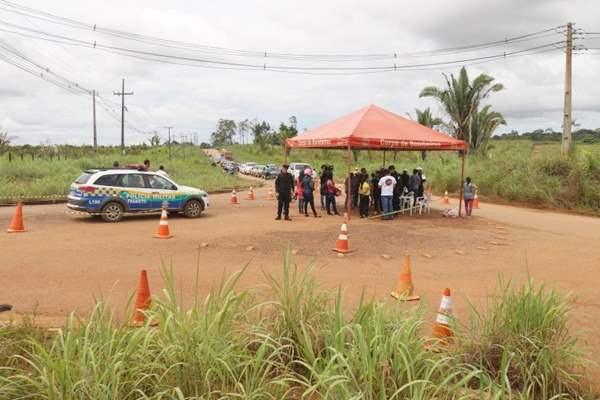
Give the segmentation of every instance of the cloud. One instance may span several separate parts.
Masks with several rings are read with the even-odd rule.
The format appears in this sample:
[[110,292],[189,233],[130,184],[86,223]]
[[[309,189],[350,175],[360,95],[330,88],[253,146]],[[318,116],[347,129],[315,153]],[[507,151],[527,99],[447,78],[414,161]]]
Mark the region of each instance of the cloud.
[[[95,2],[21,0],[21,4],[106,27],[164,38],[207,45],[272,52],[337,54],[398,53],[452,47],[495,40],[540,30],[574,21],[581,28],[600,30],[595,17],[600,14],[600,3],[593,0],[507,0],[491,2],[471,0],[402,2],[386,0],[277,1],[271,0],[215,2],[110,0]],[[119,89],[122,77],[126,79],[126,90],[133,90],[135,94],[126,98],[128,125],[145,132],[157,131],[166,136],[165,126],[175,126],[174,134],[198,133],[201,140],[208,140],[218,118],[267,120],[273,127],[295,114],[300,128],[311,128],[371,103],[376,103],[401,115],[428,106],[441,115],[440,107],[432,100],[417,97],[424,86],[445,84],[441,73],[457,73],[460,67],[363,75],[301,75],[263,71],[216,70],[154,63],[90,48],[61,45],[0,32],[0,38],[42,64],[88,88],[97,90],[114,112],[98,107],[98,132],[100,144],[117,144],[120,139],[120,98],[112,94]],[[19,138],[15,142],[91,143],[91,98],[76,96],[0,61],[0,72],[4,78],[0,92],[0,128]],[[561,126],[564,83],[564,53],[556,51],[467,66],[471,77],[483,72],[493,76],[507,88],[487,101],[507,117],[507,131]],[[574,115],[583,127],[600,128],[600,111],[597,106],[597,95],[600,91],[600,55],[577,55],[574,60],[573,99]],[[149,50],[143,43],[104,36],[90,31],[75,30],[13,15],[0,10],[0,19],[89,41]],[[299,64],[293,61],[220,56],[221,59],[258,64]],[[519,49],[565,39],[559,34],[509,47]],[[508,47],[451,56],[457,59],[503,53]],[[148,136],[133,129],[127,129],[127,143],[139,143]],[[437,61],[441,57],[396,59],[398,65]],[[208,55],[181,51],[177,53],[199,57]],[[393,60],[372,63],[391,65]],[[173,53],[172,49],[157,49]]]

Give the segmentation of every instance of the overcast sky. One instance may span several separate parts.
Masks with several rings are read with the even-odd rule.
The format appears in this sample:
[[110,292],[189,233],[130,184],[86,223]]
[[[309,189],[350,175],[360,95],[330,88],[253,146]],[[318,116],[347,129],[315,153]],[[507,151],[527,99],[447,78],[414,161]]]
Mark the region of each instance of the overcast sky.
[[[393,0],[350,1],[346,0],[263,1],[55,0],[10,0],[20,4],[102,27],[205,45],[272,52],[311,54],[360,54],[410,52],[468,45],[512,37],[564,24],[569,21],[590,32],[600,32],[600,0],[498,0],[494,1],[438,0],[403,1]],[[96,89],[107,100],[119,102],[113,91],[120,89],[121,78],[126,78],[126,90],[133,90],[135,95],[125,98],[129,111],[125,116],[131,125],[126,131],[126,143],[140,143],[149,136],[130,127],[146,132],[157,130],[166,138],[164,126],[172,125],[176,135],[196,132],[200,140],[208,140],[218,118],[267,120],[273,127],[295,114],[300,129],[311,128],[372,103],[403,115],[428,106],[441,116],[441,110],[433,100],[418,98],[423,86],[444,84],[442,73],[457,73],[459,66],[438,69],[357,75],[303,75],[261,71],[218,70],[156,63],[104,52],[97,49],[76,47],[0,32],[1,39],[39,63],[87,88]],[[90,96],[76,96],[0,60],[0,131],[8,131],[16,143],[92,143],[92,105]],[[527,56],[510,58],[467,66],[471,77],[483,72],[493,76],[507,88],[487,100],[495,109],[503,113],[509,124],[500,131],[548,128],[561,129],[565,63],[563,51],[558,50]],[[600,128],[600,53],[575,55],[573,62],[573,115],[582,127]],[[155,49],[145,45],[92,32],[67,28],[0,10],[0,20],[35,29],[89,41],[146,50]],[[426,63],[491,55],[560,41],[565,37],[557,34],[516,45],[448,56],[398,60],[397,63]],[[100,144],[118,144],[121,124],[103,109],[98,107],[98,135]],[[575,42],[600,49],[600,34]],[[263,64],[263,59],[218,57],[230,61]],[[285,60],[273,63],[284,65],[307,65],[301,62]],[[330,64],[350,66],[364,65],[356,62],[339,62]],[[384,60],[367,65],[393,65],[394,61]],[[176,50],[160,49],[178,55]]]

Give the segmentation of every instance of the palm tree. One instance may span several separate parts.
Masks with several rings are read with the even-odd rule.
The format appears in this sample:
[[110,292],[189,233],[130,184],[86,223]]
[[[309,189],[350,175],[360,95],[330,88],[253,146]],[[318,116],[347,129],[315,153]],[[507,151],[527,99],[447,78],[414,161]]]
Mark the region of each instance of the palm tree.
[[417,118],[417,122],[422,125],[432,128],[443,125],[443,121],[439,118],[434,118],[429,107],[423,110],[415,109]]
[[[439,118],[434,118],[429,107],[423,110],[415,109],[417,117],[417,122],[422,125],[426,126],[430,128],[434,128],[438,126],[444,125],[444,122]],[[422,160],[426,160],[426,151],[421,151],[421,156]]]
[[472,127],[473,119],[477,111],[482,100],[486,98],[493,92],[498,92],[504,88],[503,84],[494,83],[494,78],[485,74],[480,74],[471,83],[466,70],[464,66],[460,71],[457,79],[452,73],[449,78],[444,74],[446,82],[446,88],[440,88],[432,86],[424,88],[420,94],[420,97],[431,97],[437,99],[450,119],[447,125],[451,134],[458,139],[464,140],[471,144],[472,138]]
[[485,152],[486,150],[489,139],[500,125],[506,125],[506,122],[502,114],[491,110],[491,105],[486,105],[483,109],[477,112],[474,116],[472,122],[470,148],[474,150]]

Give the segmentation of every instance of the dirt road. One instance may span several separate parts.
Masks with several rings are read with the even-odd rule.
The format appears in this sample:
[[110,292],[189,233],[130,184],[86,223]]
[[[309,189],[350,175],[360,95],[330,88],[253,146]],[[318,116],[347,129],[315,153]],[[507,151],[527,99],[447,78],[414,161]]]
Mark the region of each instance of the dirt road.
[[[211,200],[214,205],[200,219],[170,218],[170,229],[176,236],[170,240],[152,239],[159,220],[157,216],[140,216],[128,218],[118,224],[107,224],[87,217],[65,214],[65,205],[27,206],[25,210],[27,234],[0,234],[0,302],[14,304],[16,313],[36,312],[47,324],[60,324],[70,312],[86,315],[96,299],[104,299],[120,314],[136,286],[140,268],[148,269],[152,291],[156,294],[164,285],[159,273],[162,265],[172,265],[184,299],[191,299],[195,272],[199,266],[201,291],[205,292],[226,273],[230,273],[250,264],[240,285],[255,286],[266,282],[262,271],[275,272],[281,269],[283,254],[287,247],[299,250],[294,260],[302,269],[312,263],[316,264],[318,281],[325,287],[344,286],[348,303],[356,302],[363,287],[367,294],[391,302],[389,294],[397,279],[402,255],[408,252],[412,255],[413,273],[416,289],[428,303],[431,311],[436,310],[443,287],[452,287],[459,318],[466,315],[463,296],[474,302],[484,301],[492,291],[499,275],[517,282],[529,277],[563,291],[572,291],[577,295],[576,320],[573,326],[587,328],[586,337],[596,349],[600,348],[600,305],[598,285],[600,281],[600,219],[482,203],[474,219],[448,220],[435,211],[429,216],[404,216],[392,222],[353,219],[350,224],[350,247],[356,251],[340,259],[329,249],[335,245],[341,221],[340,217],[307,218],[299,215],[293,204],[293,222],[273,220],[275,202],[264,200],[268,187],[258,190],[256,202],[244,201],[245,193],[240,193],[241,204],[238,208],[228,204],[229,195],[214,195]],[[13,208],[0,208],[0,226],[7,226],[13,212]]]

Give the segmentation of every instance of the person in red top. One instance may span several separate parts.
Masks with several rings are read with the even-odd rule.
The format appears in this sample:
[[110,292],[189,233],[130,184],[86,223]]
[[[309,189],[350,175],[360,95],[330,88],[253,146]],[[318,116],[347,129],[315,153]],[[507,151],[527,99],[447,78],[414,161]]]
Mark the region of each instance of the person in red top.
[[333,180],[329,179],[326,184],[326,207],[328,215],[332,215],[331,211],[332,207],[335,215],[339,215],[336,204],[336,196],[338,195],[339,191],[334,184]]
[[304,176],[304,172],[300,171],[298,179],[295,182],[295,196],[298,201],[298,209],[300,214],[304,213],[304,207],[303,188],[303,184],[302,184]]

